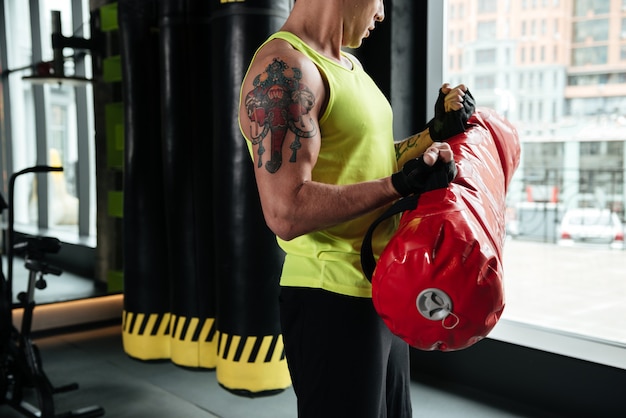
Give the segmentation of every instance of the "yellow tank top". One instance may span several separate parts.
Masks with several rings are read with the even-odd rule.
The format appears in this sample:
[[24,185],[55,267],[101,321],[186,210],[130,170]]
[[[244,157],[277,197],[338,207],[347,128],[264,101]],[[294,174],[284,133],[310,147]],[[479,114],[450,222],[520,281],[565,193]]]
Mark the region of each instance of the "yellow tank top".
[[[313,61],[317,66],[323,78],[327,79],[329,98],[327,107],[319,122],[322,141],[318,159],[312,173],[312,180],[330,184],[348,184],[382,178],[390,175],[397,170],[392,128],[392,112],[389,102],[372,80],[350,55],[344,54],[353,64],[352,69],[348,69],[316,52],[293,34],[286,32],[277,32],[265,42],[278,38],[286,41]],[[321,231],[310,233],[289,241],[277,240],[286,255],[280,283],[284,286],[319,288],[346,295],[361,297],[371,297],[371,285],[362,272],[360,261],[360,251],[363,238],[370,225],[387,208],[382,208],[366,215]],[[379,255],[397,227],[397,217],[376,227],[372,243],[375,256]]]

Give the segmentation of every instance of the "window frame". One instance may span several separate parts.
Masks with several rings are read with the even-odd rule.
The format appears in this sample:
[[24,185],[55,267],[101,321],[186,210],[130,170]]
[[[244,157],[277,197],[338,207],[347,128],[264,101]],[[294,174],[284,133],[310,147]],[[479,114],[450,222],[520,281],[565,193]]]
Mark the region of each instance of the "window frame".
[[[90,179],[86,181],[76,181],[76,195],[79,202],[76,228],[67,228],[51,225],[49,210],[49,177],[45,174],[36,174],[38,188],[36,212],[36,224],[15,223],[15,231],[31,234],[52,235],[59,237],[62,241],[74,244],[83,244],[94,248],[96,243],[95,210],[96,206],[94,165],[95,155],[93,109],[93,91],[91,85],[64,87],[73,89],[74,105],[67,108],[73,112],[67,118],[75,122],[68,128],[77,131],[71,133],[71,138],[76,138],[77,165],[75,174],[78,179]],[[29,65],[25,68],[17,68],[10,62],[9,33],[3,30],[0,34],[0,65],[2,69],[10,71],[3,83],[2,89],[5,120],[0,135],[4,135],[5,143],[0,152],[0,158],[3,175],[0,179],[0,185],[3,196],[8,200],[8,178],[16,169],[14,163],[15,120],[9,105],[12,95],[19,94],[18,83],[11,82],[10,78],[28,75]],[[34,84],[32,88],[34,137],[36,138],[35,165],[48,165],[48,137],[51,131],[47,118],[53,101],[50,86]],[[41,15],[45,0],[35,0],[28,3],[30,18],[30,31],[32,56],[30,65],[45,60],[43,49],[51,47],[51,34],[42,34],[41,31],[51,26],[44,21],[51,18],[49,14]],[[89,0],[67,0],[70,7],[73,36],[81,37],[85,31],[84,27],[89,9]],[[75,62],[75,75],[85,77],[91,74],[89,55]],[[0,21],[7,22],[7,7],[3,1],[0,7]],[[3,25],[7,31],[11,29],[9,24]],[[70,28],[62,28],[65,35]],[[18,187],[23,188],[21,180]],[[17,202],[24,200],[15,198]]]

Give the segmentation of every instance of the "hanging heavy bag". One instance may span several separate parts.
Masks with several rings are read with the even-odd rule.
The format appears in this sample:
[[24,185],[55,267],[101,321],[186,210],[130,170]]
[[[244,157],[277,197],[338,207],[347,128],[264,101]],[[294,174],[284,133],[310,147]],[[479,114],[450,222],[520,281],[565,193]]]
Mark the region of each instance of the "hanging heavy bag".
[[[406,197],[398,201],[371,226],[364,239],[361,254],[363,271],[372,284],[372,295],[374,307],[391,331],[413,347],[422,350],[452,351],[467,348],[487,336],[499,320],[505,305],[504,298],[502,254],[505,236],[505,198],[510,179],[519,165],[520,145],[516,129],[505,119],[491,109],[479,108],[469,120],[470,126],[466,131],[447,140],[453,151],[458,173],[448,187]],[[371,249],[371,236],[378,224],[387,218],[403,211],[398,229],[376,262]]]

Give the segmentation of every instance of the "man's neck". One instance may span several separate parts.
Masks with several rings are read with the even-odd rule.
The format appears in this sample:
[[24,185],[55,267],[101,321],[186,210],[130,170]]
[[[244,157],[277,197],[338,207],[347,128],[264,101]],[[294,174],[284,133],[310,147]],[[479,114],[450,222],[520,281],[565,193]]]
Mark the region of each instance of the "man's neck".
[[[333,6],[336,2],[306,1],[299,0],[296,3],[290,15],[281,30],[292,33],[297,36],[308,45],[321,54],[331,59],[344,64],[342,57],[341,51],[343,32],[342,22],[339,11]],[[320,6],[323,2],[324,6]]]

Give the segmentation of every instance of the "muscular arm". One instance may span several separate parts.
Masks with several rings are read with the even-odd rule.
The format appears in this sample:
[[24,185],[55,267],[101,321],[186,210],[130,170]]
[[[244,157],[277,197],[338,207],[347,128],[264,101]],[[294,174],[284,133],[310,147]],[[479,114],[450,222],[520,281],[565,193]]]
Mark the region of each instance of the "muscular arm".
[[273,41],[258,54],[243,84],[239,115],[240,123],[246,137],[252,144],[255,175],[265,219],[268,226],[279,237],[288,240],[313,231],[323,229],[365,214],[400,197],[389,177],[362,183],[346,185],[323,184],[312,180],[312,170],[316,163],[321,143],[318,119],[323,110],[326,97],[325,85],[317,68],[299,53],[282,41]]

